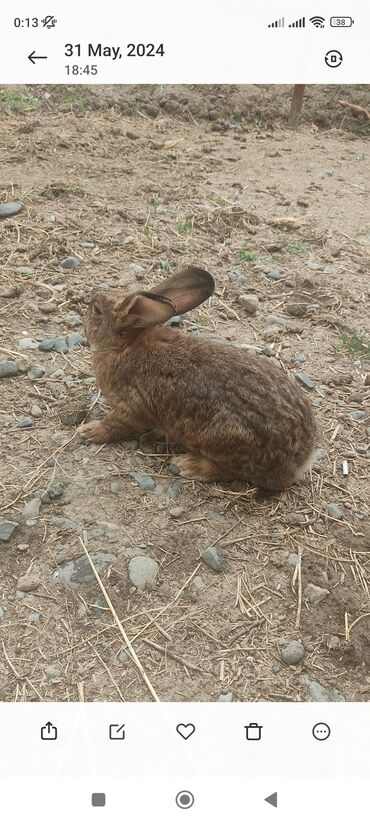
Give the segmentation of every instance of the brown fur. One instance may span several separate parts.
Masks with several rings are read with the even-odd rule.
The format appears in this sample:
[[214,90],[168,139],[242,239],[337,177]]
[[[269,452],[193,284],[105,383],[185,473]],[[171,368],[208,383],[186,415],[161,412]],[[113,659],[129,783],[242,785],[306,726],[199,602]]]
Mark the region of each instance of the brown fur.
[[118,290],[102,293],[93,298],[85,318],[86,335],[91,348],[93,365],[98,384],[112,408],[103,420],[85,424],[78,429],[84,438],[96,442],[107,442],[126,438],[136,432],[156,428],[164,432],[170,441],[183,444],[190,452],[176,459],[182,475],[204,480],[223,480],[244,479],[257,486],[269,489],[281,489],[298,480],[314,459],[315,422],[310,401],[296,382],[266,358],[253,356],[231,346],[217,344],[157,325],[176,313],[183,313],[201,303],[213,293],[214,281],[209,273],[190,266],[150,292],[140,292],[127,296]]

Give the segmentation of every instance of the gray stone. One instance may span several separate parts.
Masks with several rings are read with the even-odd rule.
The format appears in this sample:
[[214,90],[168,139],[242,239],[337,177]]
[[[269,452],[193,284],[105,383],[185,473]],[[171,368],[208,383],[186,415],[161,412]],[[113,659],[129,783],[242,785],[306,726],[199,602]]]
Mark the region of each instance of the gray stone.
[[35,497],[26,503],[24,507],[22,512],[22,516],[26,519],[34,519],[38,517],[40,512],[41,502],[41,498]]
[[315,383],[308,375],[303,372],[293,372],[296,379],[303,385],[308,389],[311,390],[315,388]]
[[330,593],[328,589],[317,586],[311,583],[309,583],[304,590],[304,594],[306,598],[311,605],[316,605],[322,602]]
[[351,420],[357,421],[362,419],[366,416],[366,412],[362,410],[355,410],[353,411],[352,411],[347,414],[348,418],[353,419]]
[[301,354],[295,354],[297,355],[293,355],[292,359],[297,362],[301,363],[305,362],[305,355]]
[[54,339],[44,339],[46,340],[41,341],[38,346],[39,350],[46,352],[48,352],[54,349],[55,343]]
[[80,243],[80,247],[86,249],[91,249],[95,248],[95,243],[86,241]]
[[202,558],[204,562],[216,572],[221,572],[226,568],[227,562],[225,557],[221,550],[217,546],[206,549],[202,554]]
[[181,315],[175,315],[170,319],[168,324],[172,327],[179,327],[182,323],[182,319],[183,319]]
[[173,519],[177,519],[181,516],[182,516],[184,512],[184,508],[183,508],[179,506],[172,508],[169,510],[169,514]]
[[32,367],[27,371],[28,378],[32,381],[35,381],[42,378],[45,374],[45,369],[42,367],[37,365]]
[[42,410],[38,405],[34,404],[33,404],[30,409],[30,412],[33,417],[38,418],[42,417]]
[[256,314],[259,305],[259,301],[257,295],[253,294],[240,294],[238,301],[239,303],[246,312],[248,314],[252,316]]
[[19,350],[23,351],[27,350],[38,349],[38,342],[29,337],[23,337],[25,338],[21,338],[18,342],[18,346]]
[[147,474],[141,472],[133,471],[128,471],[129,475],[132,477],[139,487],[146,491],[152,491],[155,487],[156,483],[154,479]]
[[19,578],[17,584],[17,590],[23,592],[28,593],[35,590],[40,586],[41,582],[40,578],[35,575],[24,575]]
[[142,589],[149,583],[153,582],[154,578],[156,577],[159,567],[158,563],[152,558],[144,556],[134,556],[129,563],[129,574],[131,582],[137,588]]
[[61,268],[66,269],[75,269],[79,267],[80,263],[78,259],[74,256],[68,256],[62,261],[60,263]]
[[59,679],[61,675],[61,667],[58,665],[49,665],[45,667],[45,672],[47,679],[51,680],[51,681]]
[[139,446],[139,441],[137,440],[127,440],[123,442],[123,447],[125,451],[130,451],[137,450]]
[[130,657],[126,650],[122,650],[118,655],[118,659],[121,663],[126,664],[130,661]]
[[282,649],[281,654],[283,662],[288,665],[295,665],[302,661],[305,654],[305,649],[302,643],[296,640],[292,640],[286,647]]
[[50,500],[53,500],[59,498],[64,492],[64,486],[62,482],[55,480],[51,482],[52,483],[48,486],[47,490]]
[[18,373],[18,368],[17,363],[11,360],[7,360],[0,362],[0,378],[10,377],[17,376],[19,372]]
[[342,519],[344,515],[342,510],[339,506],[334,503],[329,503],[327,506],[327,513],[329,517],[340,520]]
[[320,397],[315,397],[312,401],[313,405],[316,407],[320,407],[322,404],[322,398]]
[[2,219],[15,216],[21,212],[24,208],[24,204],[18,200],[13,202],[8,202],[0,206],[0,217]]
[[70,325],[82,325],[83,322],[81,317],[79,313],[75,312],[70,312],[66,317],[66,322]]
[[92,613],[96,616],[102,616],[104,612],[108,607],[105,599],[103,596],[99,596],[94,602],[92,608]]
[[275,271],[271,271],[269,272],[265,272],[265,276],[270,279],[275,281],[280,280],[283,276],[284,275],[279,272]]
[[67,342],[69,349],[73,349],[81,347],[87,344],[86,338],[78,332],[70,332],[67,336]]
[[182,492],[182,484],[180,481],[176,481],[169,486],[168,492],[168,496],[171,501],[176,501]]
[[63,528],[69,530],[78,530],[79,528],[78,523],[74,521],[67,517],[53,517],[52,521],[54,525],[55,525],[59,528]]
[[33,426],[34,425],[34,421],[32,417],[25,417],[17,421],[17,427],[22,428],[28,428]]
[[169,470],[173,475],[178,476],[180,475],[180,468],[173,462],[171,462],[169,466]]
[[17,522],[1,518],[0,521],[0,540],[4,542],[8,542],[16,528],[18,527],[19,523]]
[[5,614],[5,610],[0,606],[0,620],[2,620],[4,618]]
[[270,347],[266,347],[262,349],[260,353],[265,356],[270,357],[276,357],[276,351]]
[[268,314],[265,319],[265,323],[270,326],[277,326],[282,327],[286,326],[286,319],[280,316],[272,314]]
[[58,379],[64,376],[65,373],[63,369],[60,368],[53,371],[50,375],[50,377],[54,379]]
[[223,692],[218,696],[217,700],[218,702],[222,702],[229,703],[233,701],[234,696],[232,692]]
[[298,562],[298,554],[292,552],[288,554],[287,563],[290,567],[296,567],[296,566]]
[[327,688],[323,686],[319,683],[313,680],[309,682],[308,690],[309,694],[308,701],[313,702],[345,702],[346,700],[344,696],[335,688]]
[[[63,582],[70,588],[75,589],[82,583],[88,582],[96,578],[87,556],[84,555],[76,559],[67,563],[62,567],[60,566],[53,574],[53,580],[56,584]],[[102,572],[110,565],[117,561],[117,556],[113,554],[100,552],[97,552],[90,555],[92,561],[98,573]]]
[[200,593],[201,592],[206,588],[206,584],[203,580],[201,576],[195,576],[193,582],[193,586],[196,591]]
[[225,520],[225,518],[223,514],[219,512],[211,510],[207,512],[207,516],[211,519],[217,522],[223,523]]
[[68,346],[64,337],[65,336],[59,336],[54,339],[54,347],[58,354],[59,353],[66,353],[68,350]]
[[60,283],[54,285],[54,289],[59,293],[60,293],[67,289],[67,283]]
[[123,485],[122,483],[117,481],[113,481],[111,484],[110,489],[111,487],[111,492],[117,495],[121,494],[123,489]]
[[41,616],[40,613],[36,612],[33,612],[28,615],[27,620],[30,624],[37,624],[40,620]]
[[56,222],[56,218],[54,214],[50,213],[46,213],[43,218],[43,222],[51,223],[55,223]]

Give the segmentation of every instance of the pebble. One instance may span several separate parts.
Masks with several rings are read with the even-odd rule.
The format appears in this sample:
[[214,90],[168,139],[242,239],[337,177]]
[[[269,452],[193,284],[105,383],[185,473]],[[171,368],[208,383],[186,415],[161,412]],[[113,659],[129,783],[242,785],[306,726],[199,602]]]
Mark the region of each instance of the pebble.
[[327,513],[329,517],[340,520],[342,519],[344,515],[342,510],[339,506],[334,503],[329,503],[327,506]]
[[130,658],[129,654],[124,650],[122,650],[118,655],[118,659],[121,663],[126,664],[129,662]]
[[137,440],[128,440],[123,442],[123,447],[125,451],[130,451],[137,450],[139,446],[139,441]]
[[207,516],[214,521],[222,523],[225,522],[225,515],[219,512],[211,510],[207,512]]
[[0,362],[0,378],[10,377],[17,376],[19,372],[18,371],[18,367],[16,362],[9,360],[4,361]]
[[64,260],[60,262],[60,267],[64,269],[77,269],[80,265],[80,261],[74,256],[69,256],[64,259]]
[[275,271],[271,271],[269,272],[265,272],[265,276],[270,279],[276,281],[281,279],[283,275],[279,272]]
[[54,287],[55,290],[60,293],[67,289],[67,284],[65,283],[58,283],[60,284],[55,284]]
[[34,425],[34,421],[32,417],[25,417],[17,421],[17,427],[22,428],[28,428],[33,426]]
[[312,380],[313,379],[303,372],[293,372],[296,379],[303,385],[308,389],[311,390],[315,388],[315,382]]
[[182,323],[182,319],[183,319],[181,315],[175,315],[170,319],[168,324],[172,327],[179,327]]
[[195,576],[193,582],[193,587],[194,587],[196,591],[201,592],[206,588],[206,584],[203,580],[201,576]]
[[55,680],[59,679],[61,675],[61,667],[58,665],[48,665],[45,669],[45,673],[48,679],[52,681]]
[[265,356],[270,357],[276,357],[276,352],[270,347],[266,347],[262,349],[260,353]]
[[32,367],[27,371],[28,378],[32,381],[35,381],[42,378],[45,374],[45,369],[42,367],[37,365]]
[[309,583],[304,590],[304,594],[306,598],[311,605],[316,605],[321,603],[330,593],[328,589],[317,586],[311,583]]
[[91,249],[95,248],[95,243],[86,241],[87,242],[82,242],[80,243],[80,247],[86,249]]
[[289,303],[286,307],[287,312],[290,316],[299,317],[304,317],[307,312],[307,304],[303,303],[295,302],[297,303]]
[[350,412],[346,415],[351,419],[357,421],[362,419],[366,416],[366,412],[362,410],[355,410]]
[[178,476],[180,475],[180,468],[173,462],[171,462],[169,466],[169,470],[173,475]]
[[142,589],[149,583],[152,583],[157,574],[159,567],[158,563],[152,558],[144,556],[134,556],[129,563],[129,576],[132,584],[137,588]]
[[296,566],[298,562],[298,554],[292,552],[288,554],[287,563],[290,567],[296,567]]
[[29,337],[23,337],[25,338],[21,338],[18,342],[18,346],[19,350],[24,351],[28,350],[37,349],[38,348],[38,344],[36,341]]
[[18,200],[13,202],[8,202],[0,206],[0,218],[5,218],[14,216],[20,213],[24,208],[24,204]]
[[5,610],[0,606],[0,620],[4,618],[5,614]]
[[184,512],[184,508],[179,506],[172,508],[169,510],[169,514],[173,519],[177,519],[182,516]]
[[50,375],[50,377],[54,379],[58,379],[64,376],[64,370],[60,368],[53,371]]
[[123,484],[122,483],[117,481],[113,481],[111,484],[110,489],[111,487],[111,492],[118,495],[122,493],[123,488]]
[[255,315],[257,311],[259,305],[259,301],[257,295],[251,294],[240,294],[238,301],[239,303],[246,312],[250,315]]
[[38,346],[39,350],[43,351],[48,352],[54,349],[55,343],[54,339],[45,339],[40,342]]
[[106,608],[107,608],[107,604],[104,598],[104,597],[101,596],[96,599],[93,604],[92,609],[91,609],[93,614],[97,616],[101,616]]
[[36,590],[40,586],[41,582],[40,578],[35,575],[24,575],[19,578],[17,584],[17,590],[23,592],[30,592]]
[[297,512],[288,512],[285,517],[285,521],[289,524],[301,526],[305,526],[306,524],[306,518],[304,514]]
[[217,700],[218,702],[222,702],[229,703],[233,701],[234,696],[232,692],[223,692],[218,696]]
[[322,398],[320,397],[315,397],[312,401],[313,405],[316,407],[320,407],[322,404]]
[[295,665],[302,661],[305,654],[305,649],[302,643],[296,640],[292,640],[286,647],[282,649],[281,653],[282,659],[286,665]]
[[67,517],[53,517],[52,521],[54,525],[55,525],[60,528],[64,528],[68,530],[78,530],[79,526],[77,522],[74,521]]
[[50,483],[50,484],[47,489],[47,493],[51,501],[52,500],[56,499],[62,496],[64,492],[64,486],[62,482],[55,480]]
[[270,314],[266,316],[265,321],[266,324],[272,326],[277,326],[284,327],[286,324],[286,319],[278,315]]
[[182,492],[182,484],[180,481],[176,481],[178,482],[171,483],[168,490],[168,496],[170,500],[175,501],[176,501]]
[[26,503],[24,507],[22,512],[22,516],[26,519],[34,519],[38,517],[40,512],[41,502],[41,498],[35,497]]
[[316,681],[310,681],[308,689],[309,693],[308,701],[313,702],[346,702],[345,698],[337,689],[333,688],[326,688]]
[[[76,589],[80,583],[84,583],[96,579],[88,559],[85,555],[72,561],[70,561],[63,566],[58,568],[53,574],[53,581],[56,583],[64,582],[69,588]],[[117,562],[117,556],[113,554],[100,552],[91,553],[91,559],[98,573],[102,572],[107,566]]]
[[133,471],[128,471],[129,475],[132,477],[139,487],[146,491],[151,491],[155,488],[156,482],[147,474],[140,472]]
[[30,624],[37,624],[40,620],[41,616],[40,613],[36,612],[33,612],[28,615],[27,620]]
[[4,542],[9,541],[13,533],[20,523],[13,521],[5,519],[0,519],[0,540]]
[[65,336],[59,336],[54,339],[54,347],[58,354],[59,353],[66,353],[68,350],[68,346],[64,337]]
[[42,410],[39,405],[33,404],[30,409],[30,412],[33,417],[38,418],[42,417]]
[[66,318],[66,322],[70,325],[82,325],[83,322],[81,317],[79,313],[75,312],[71,312],[67,314]]
[[50,213],[46,213],[43,218],[43,222],[55,223],[56,222],[56,218],[54,214]]
[[78,332],[72,332],[67,335],[67,344],[69,349],[77,348],[86,345],[86,338]]
[[202,558],[204,562],[216,572],[222,572],[226,568],[227,562],[225,557],[221,550],[217,547],[212,547],[205,550],[202,554]]

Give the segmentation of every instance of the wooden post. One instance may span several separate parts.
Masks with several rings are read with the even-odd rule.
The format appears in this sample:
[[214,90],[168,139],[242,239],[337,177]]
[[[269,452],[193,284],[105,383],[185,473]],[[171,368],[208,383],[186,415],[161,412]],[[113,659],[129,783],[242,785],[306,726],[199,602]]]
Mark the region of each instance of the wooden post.
[[292,129],[296,129],[298,119],[301,112],[305,88],[305,85],[298,85],[300,84],[294,86],[292,100],[288,120],[288,127]]

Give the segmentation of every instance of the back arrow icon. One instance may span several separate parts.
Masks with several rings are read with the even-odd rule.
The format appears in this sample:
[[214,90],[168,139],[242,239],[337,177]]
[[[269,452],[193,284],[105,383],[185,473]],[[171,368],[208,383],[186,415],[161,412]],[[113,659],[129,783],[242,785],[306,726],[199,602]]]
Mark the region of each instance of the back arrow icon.
[[35,61],[39,59],[48,59],[47,56],[40,56],[35,54],[35,51],[33,51],[29,56],[28,54],[28,58],[34,65],[35,63]]

